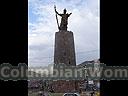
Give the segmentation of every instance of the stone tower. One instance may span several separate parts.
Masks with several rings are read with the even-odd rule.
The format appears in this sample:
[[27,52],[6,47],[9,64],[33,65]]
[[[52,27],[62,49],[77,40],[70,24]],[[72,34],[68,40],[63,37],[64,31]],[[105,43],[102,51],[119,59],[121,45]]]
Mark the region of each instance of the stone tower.
[[[75,54],[74,39],[73,32],[69,31],[63,31],[65,30],[57,32],[55,34],[55,45],[54,49],[55,47],[54,52],[54,64],[58,66],[62,63],[67,66],[76,66],[76,59]],[[54,91],[58,93],[70,92],[74,92],[76,89],[76,81],[74,80],[56,80],[58,81],[54,81]],[[54,67],[55,69],[55,66]]]
[[74,39],[73,32],[69,31],[58,31],[60,32],[56,32],[55,35],[55,42],[54,57],[54,64],[64,63],[65,64],[68,66],[76,66],[75,50],[74,43]]

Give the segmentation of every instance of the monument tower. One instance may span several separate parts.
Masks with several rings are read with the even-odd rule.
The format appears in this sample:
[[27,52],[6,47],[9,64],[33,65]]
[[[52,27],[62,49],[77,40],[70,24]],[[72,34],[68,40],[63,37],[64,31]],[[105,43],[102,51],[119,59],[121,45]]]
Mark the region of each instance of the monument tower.
[[[68,22],[68,18],[72,13],[69,14],[65,12],[67,11],[65,8],[63,14],[58,13],[56,9],[56,7],[54,7],[55,9],[57,23],[59,31],[55,33],[55,40],[54,55],[54,64],[57,65],[62,63],[68,66],[76,66],[75,48],[74,43],[74,39],[73,32],[67,30],[68,26],[67,28]],[[57,80],[54,85],[54,91],[57,92],[69,92],[67,91],[71,92],[75,90],[76,90],[76,85],[75,81],[72,81],[68,80],[70,81],[62,80]],[[61,16],[61,22],[59,27],[59,25],[57,17],[57,15]]]

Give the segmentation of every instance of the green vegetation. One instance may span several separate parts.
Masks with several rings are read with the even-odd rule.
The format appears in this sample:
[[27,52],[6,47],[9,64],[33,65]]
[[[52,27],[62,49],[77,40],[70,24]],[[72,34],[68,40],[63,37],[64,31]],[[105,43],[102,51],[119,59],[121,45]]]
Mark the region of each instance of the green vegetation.
[[48,96],[63,96],[63,93],[50,93],[50,95]]
[[38,93],[39,92],[34,92],[30,91],[32,92],[28,92],[28,96],[39,96]]

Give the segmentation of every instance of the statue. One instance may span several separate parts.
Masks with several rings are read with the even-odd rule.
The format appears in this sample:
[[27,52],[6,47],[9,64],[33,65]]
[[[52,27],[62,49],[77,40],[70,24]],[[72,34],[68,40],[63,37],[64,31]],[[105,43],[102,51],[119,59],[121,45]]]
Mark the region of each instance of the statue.
[[[58,29],[61,30],[67,31],[68,19],[68,17],[73,13],[68,14],[67,12],[66,14],[67,10],[65,9],[64,8],[63,14],[59,14],[56,9],[56,6],[54,6],[55,10],[56,16],[57,21]],[[57,15],[61,16],[61,22],[59,27],[59,25]]]

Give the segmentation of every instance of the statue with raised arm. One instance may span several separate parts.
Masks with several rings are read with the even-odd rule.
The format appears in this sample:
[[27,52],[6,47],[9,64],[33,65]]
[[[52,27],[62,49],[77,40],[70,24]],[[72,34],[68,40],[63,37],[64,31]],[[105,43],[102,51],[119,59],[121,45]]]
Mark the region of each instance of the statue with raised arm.
[[[68,14],[67,12],[66,14],[67,10],[65,9],[64,8],[63,14],[58,13],[56,9],[56,6],[54,6],[55,10],[56,16],[58,27],[59,30],[62,30],[67,31],[68,19],[68,17],[73,13]],[[58,23],[57,15],[61,16],[61,20],[60,27]]]

